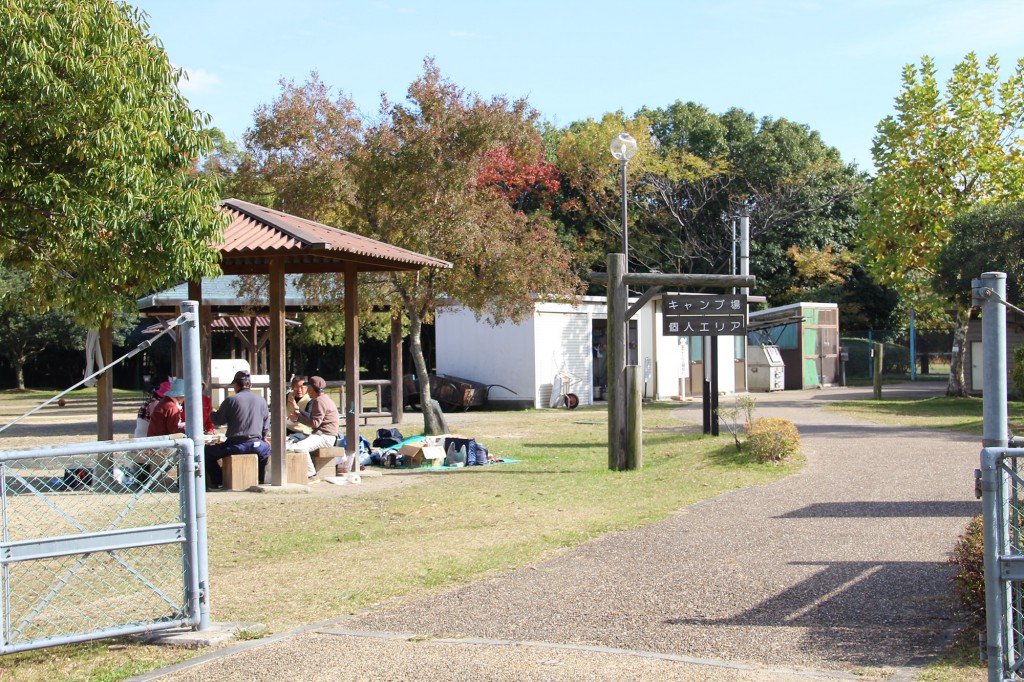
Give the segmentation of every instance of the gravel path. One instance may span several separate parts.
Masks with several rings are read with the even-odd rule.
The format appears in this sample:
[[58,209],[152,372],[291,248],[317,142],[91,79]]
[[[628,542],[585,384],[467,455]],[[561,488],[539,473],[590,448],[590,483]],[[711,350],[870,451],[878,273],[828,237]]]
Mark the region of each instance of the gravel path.
[[[640,529],[608,535],[555,558],[519,570],[295,635],[241,645],[212,655],[202,665],[165,671],[164,680],[676,680],[907,680],[940,647],[949,627],[949,569],[944,562],[956,536],[981,506],[973,497],[973,471],[977,464],[980,438],[873,424],[815,409],[824,401],[863,396],[863,392],[841,389],[758,396],[757,416],[785,416],[798,423],[808,464],[800,474],[767,486],[739,490],[679,511],[667,520]],[[886,388],[887,397],[899,391],[940,391],[939,383]],[[695,403],[679,407],[679,418],[700,423],[700,407]]]

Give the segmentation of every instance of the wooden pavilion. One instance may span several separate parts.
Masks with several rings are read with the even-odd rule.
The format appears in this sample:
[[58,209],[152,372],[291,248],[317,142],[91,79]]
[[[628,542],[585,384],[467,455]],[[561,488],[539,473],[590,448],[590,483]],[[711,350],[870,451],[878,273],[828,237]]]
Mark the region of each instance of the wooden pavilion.
[[[269,276],[269,345],[271,386],[283,387],[288,379],[284,376],[285,328],[285,275],[291,273],[342,273],[344,278],[345,352],[345,394],[351,404],[338,406],[345,417],[344,431],[350,456],[359,443],[357,426],[359,391],[359,348],[358,287],[348,285],[357,282],[359,272],[386,272],[419,270],[425,267],[450,268],[450,263],[279,211],[235,199],[222,201],[221,208],[231,219],[217,247],[220,253],[222,272],[231,275],[257,274]],[[286,410],[284,400],[271,400],[271,444],[270,481],[274,486],[286,484],[285,436]],[[208,349],[211,306],[204,303],[202,282],[189,282],[187,298],[200,302],[201,348]],[[109,378],[100,385],[99,413],[112,414],[112,387]],[[99,433],[101,439],[112,438],[112,423],[107,427],[100,418]],[[209,352],[203,350],[204,380],[210,377]],[[104,344],[104,357],[110,357],[109,337]],[[393,335],[396,328],[400,331],[400,324],[393,323]]]
[[[264,312],[268,304],[257,296],[238,294],[240,275],[223,275],[204,280],[201,305],[209,306],[211,313],[209,332],[230,336],[228,358],[240,357],[248,361],[253,374],[269,374],[269,339],[270,319]],[[189,284],[185,282],[137,300],[136,305],[142,315],[158,321],[142,330],[142,334],[155,334],[165,329],[178,314],[181,302],[189,299]],[[301,275],[290,275],[285,277],[285,323],[287,327],[302,326],[295,318],[299,313],[321,310],[320,305],[308,305],[300,286]],[[171,374],[177,376],[183,371],[180,351],[172,356]],[[203,348],[204,354],[210,349],[208,345]]]

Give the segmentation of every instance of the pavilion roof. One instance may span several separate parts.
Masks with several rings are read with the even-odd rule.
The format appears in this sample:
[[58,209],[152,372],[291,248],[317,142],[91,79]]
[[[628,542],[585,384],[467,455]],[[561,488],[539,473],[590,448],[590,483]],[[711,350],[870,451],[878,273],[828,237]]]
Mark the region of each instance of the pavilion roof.
[[[210,321],[210,327],[212,331],[221,332],[229,332],[238,329],[249,329],[254,323],[257,329],[264,329],[270,327],[270,319],[266,316],[228,316],[226,317],[216,317]],[[163,320],[142,329],[142,334],[155,334],[167,328],[172,320]],[[285,327],[298,327],[302,324],[295,320],[285,319]]]
[[[266,308],[267,302],[264,297],[257,300],[238,294],[240,275],[224,275],[217,277],[203,279],[202,304],[224,310],[259,309]],[[176,312],[181,302],[188,299],[188,283],[180,283],[175,286],[139,299],[136,303],[139,310],[147,313]],[[302,310],[309,305],[299,283],[301,275],[285,275],[285,305],[287,310],[292,311]]]
[[424,267],[451,268],[451,263],[279,211],[236,199],[225,199],[220,206],[232,219],[225,231],[222,242],[216,245],[221,254],[221,267],[225,274],[265,273],[271,260],[282,259],[287,272],[332,272],[340,270],[340,263],[353,262],[359,271],[393,271],[416,270]]

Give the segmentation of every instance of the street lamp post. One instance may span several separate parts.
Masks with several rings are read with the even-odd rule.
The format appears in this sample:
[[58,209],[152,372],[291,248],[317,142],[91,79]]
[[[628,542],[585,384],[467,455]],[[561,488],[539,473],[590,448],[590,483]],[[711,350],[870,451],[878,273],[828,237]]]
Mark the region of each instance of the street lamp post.
[[610,142],[610,150],[613,157],[619,161],[621,166],[621,196],[622,202],[621,213],[622,247],[626,260],[626,269],[628,273],[628,250],[627,197],[627,165],[637,152],[637,142],[630,134],[622,132]]
[[[634,448],[631,455],[629,443],[630,425],[628,409],[631,402],[638,406],[640,399],[631,399],[633,388],[640,385],[636,378],[636,365],[627,372],[628,319],[626,315],[628,304],[628,289],[622,279],[628,269],[627,178],[626,173],[628,162],[636,154],[637,144],[634,138],[627,133],[621,133],[611,141],[610,152],[621,164],[622,210],[622,254],[608,253],[608,311],[607,326],[608,348],[607,358],[608,366],[609,468],[613,470],[622,470],[638,460],[638,449]],[[640,422],[636,421],[631,425],[638,427]],[[633,432],[639,433],[639,427]]]

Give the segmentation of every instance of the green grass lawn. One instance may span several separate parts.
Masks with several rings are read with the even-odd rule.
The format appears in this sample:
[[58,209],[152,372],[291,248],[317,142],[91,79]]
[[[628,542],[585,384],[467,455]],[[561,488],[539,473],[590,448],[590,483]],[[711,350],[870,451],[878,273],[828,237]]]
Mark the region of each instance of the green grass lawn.
[[[943,429],[981,434],[983,426],[983,402],[981,398],[970,397],[966,398],[934,397],[923,399],[885,399],[883,390],[883,400],[858,400],[840,401],[829,404],[826,409],[830,411],[849,414],[881,423]],[[1011,433],[1024,433],[1024,402],[1011,401],[1007,406]]]
[[[209,518],[211,592],[214,620],[264,622],[272,633],[350,613],[397,598],[411,597],[535,562],[607,532],[632,528],[661,519],[679,508],[735,488],[769,483],[798,469],[801,461],[778,466],[754,464],[746,453],[738,453],[727,430],[718,438],[703,437],[697,427],[672,417],[673,403],[644,405],[644,469],[632,473],[607,471],[607,423],[603,408],[465,414],[458,431],[475,437],[497,455],[522,460],[517,463],[446,473],[418,474],[414,485],[344,496],[298,495],[237,495],[228,502],[211,495]],[[5,681],[80,680],[119,680],[199,653],[107,641],[0,657],[0,679]],[[923,400],[841,401],[826,408],[877,422],[981,433],[981,400],[931,398]],[[921,679],[973,682],[985,679],[985,669],[964,645],[924,672]],[[411,414],[403,433],[415,434],[419,416]],[[1024,415],[1024,403],[1010,403],[1011,415]],[[1024,420],[1013,419],[1024,432]]]
[[[477,438],[495,454],[521,461],[446,473],[419,473],[415,485],[363,492],[357,495],[234,495],[228,503],[210,495],[209,532],[212,616],[213,620],[263,622],[272,633],[354,612],[391,599],[421,594],[535,562],[607,532],[631,528],[662,519],[679,508],[736,488],[767,483],[797,470],[801,461],[777,466],[757,464],[736,449],[728,433],[716,438],[701,436],[699,427],[672,417],[673,404],[644,405],[644,468],[636,472],[610,472],[607,468],[607,423],[604,409],[472,413],[461,418],[459,431]],[[195,654],[118,642],[62,647],[0,658],[0,680],[115,680]],[[418,415],[411,415],[405,435],[415,434]]]

